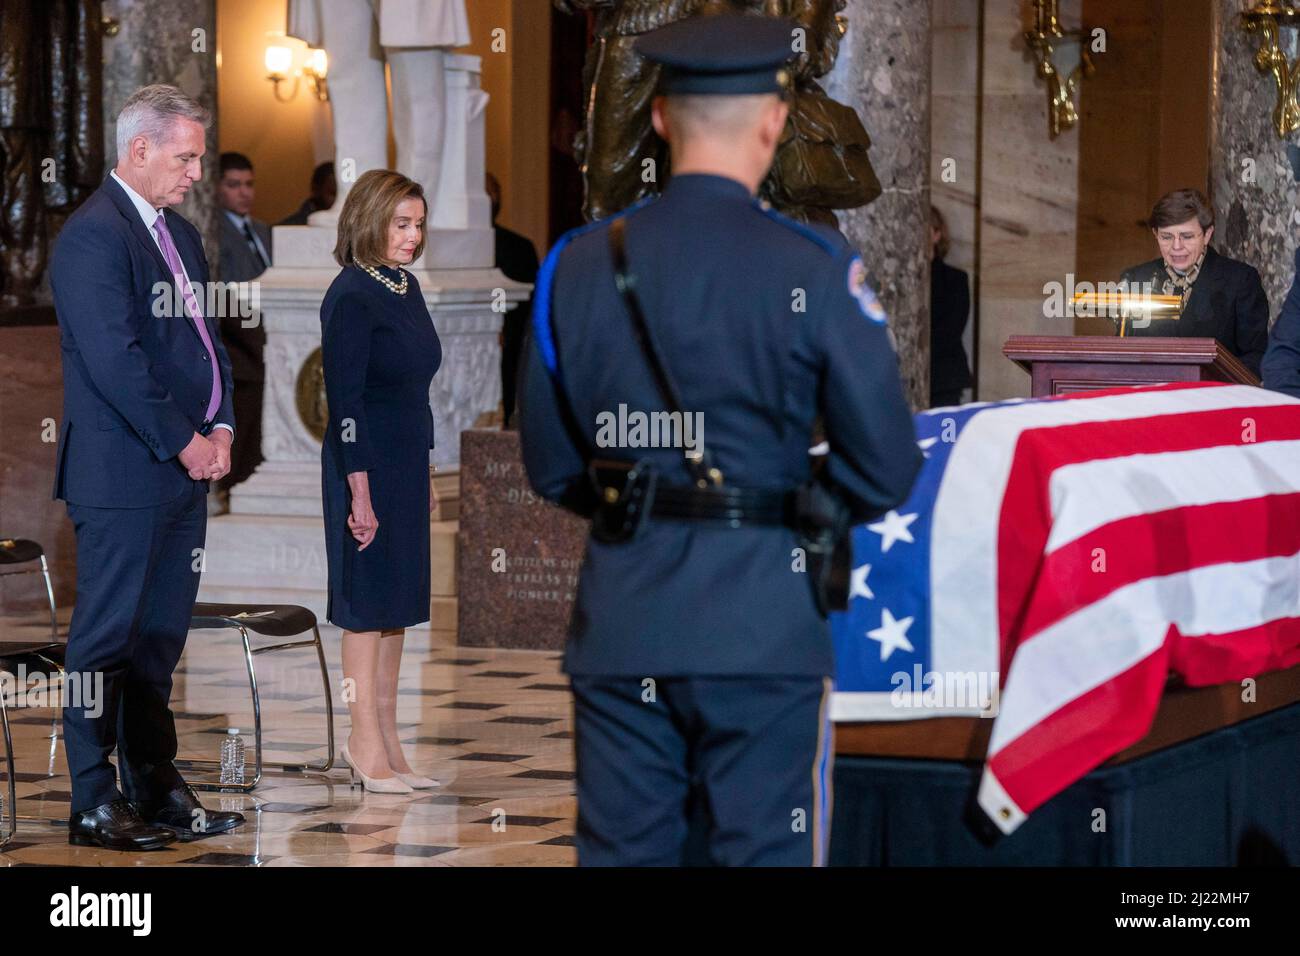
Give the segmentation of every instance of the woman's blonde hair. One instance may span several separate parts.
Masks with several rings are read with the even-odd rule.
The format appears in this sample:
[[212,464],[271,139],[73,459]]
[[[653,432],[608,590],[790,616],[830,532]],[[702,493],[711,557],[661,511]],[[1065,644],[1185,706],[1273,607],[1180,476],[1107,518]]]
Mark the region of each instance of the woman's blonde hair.
[[[387,252],[388,230],[400,202],[407,198],[417,198],[424,203],[427,217],[427,202],[420,184],[397,172],[390,170],[370,170],[360,176],[349,191],[340,213],[334,257],[340,266],[355,264],[371,267],[381,265]],[[419,259],[424,249],[426,232],[422,232],[420,241],[411,260]]]

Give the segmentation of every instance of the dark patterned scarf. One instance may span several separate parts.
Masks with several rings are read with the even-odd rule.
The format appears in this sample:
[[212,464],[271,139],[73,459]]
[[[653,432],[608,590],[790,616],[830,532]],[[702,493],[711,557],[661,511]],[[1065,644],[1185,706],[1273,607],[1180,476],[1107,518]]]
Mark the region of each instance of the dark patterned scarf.
[[1198,277],[1208,249],[1208,244],[1193,265],[1186,273],[1181,275],[1165,260],[1164,264],[1167,275],[1163,282],[1162,291],[1164,295],[1179,295],[1185,307],[1193,285]]

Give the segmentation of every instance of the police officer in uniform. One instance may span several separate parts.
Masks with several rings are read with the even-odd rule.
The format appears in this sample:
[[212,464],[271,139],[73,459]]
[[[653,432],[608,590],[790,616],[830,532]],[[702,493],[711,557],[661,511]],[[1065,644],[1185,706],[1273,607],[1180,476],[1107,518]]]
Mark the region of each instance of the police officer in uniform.
[[[833,663],[829,630],[808,558],[805,504],[830,490],[845,522],[861,522],[897,506],[907,496],[921,462],[883,312],[864,280],[863,264],[844,243],[781,216],[755,199],[784,127],[793,24],[781,19],[723,14],[681,21],[640,38],[639,52],[664,66],[653,122],[671,149],[673,174],[661,197],[563,236],[542,266],[521,388],[521,442],[529,479],[537,493],[593,520],[565,657],[575,699],[579,863],[586,865],[679,865],[687,861],[688,806],[704,813],[707,861],[719,865],[814,865],[824,863],[828,842],[832,743],[827,711]],[[814,483],[808,450],[818,419],[830,448]],[[634,423],[637,412],[683,423],[680,430],[613,427],[612,422]]]

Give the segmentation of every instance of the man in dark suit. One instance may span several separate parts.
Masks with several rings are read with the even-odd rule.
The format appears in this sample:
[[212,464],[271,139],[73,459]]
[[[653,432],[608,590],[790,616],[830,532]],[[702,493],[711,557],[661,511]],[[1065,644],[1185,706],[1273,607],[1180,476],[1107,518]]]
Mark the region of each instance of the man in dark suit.
[[330,209],[336,200],[337,188],[333,162],[326,162],[318,165],[313,171],[310,183],[310,194],[297,211],[280,221],[276,225],[307,225],[311,213]]
[[[209,276],[200,236],[190,223],[165,207],[179,204],[200,174],[208,112],[175,87],[156,85],[139,90],[128,99],[116,122],[117,164],[110,176],[67,222],[54,248],[50,277],[61,334],[64,398],[54,496],[65,500],[77,534],[77,600],[68,641],[66,669],[82,681],[103,681],[102,709],[90,710],[74,697],[63,711],[67,757],[72,784],[70,843],[118,849],[154,849],[174,840],[227,831],[244,821],[240,814],[206,811],[173,765],[177,744],[170,699],[173,672],[182,654],[203,561],[208,480],[228,473],[233,426],[231,366],[214,320],[203,312]],[[122,790],[108,758],[116,747]]]
[[[251,216],[255,193],[253,165],[247,156],[237,152],[225,152],[219,158],[218,202],[220,207],[218,279],[223,282],[247,282],[256,279],[272,264],[272,238],[270,226]],[[230,355],[234,384],[234,410],[241,427],[232,447],[232,469],[218,484],[220,494],[225,497],[230,488],[248,478],[262,460],[260,448],[262,407],[265,377],[264,370],[265,330],[258,315],[252,320],[236,314],[221,317],[221,337]]]
[[1295,276],[1279,315],[1269,334],[1267,349],[1261,365],[1263,387],[1300,398],[1300,247],[1295,252]]
[[931,205],[932,262],[931,267],[931,317],[930,330],[931,362],[930,407],[946,407],[960,404],[964,390],[972,385],[973,381],[962,338],[970,315],[969,279],[966,272],[948,265],[944,260],[949,248],[949,237],[946,222],[938,209]]
[[[486,175],[486,190],[490,198],[495,244],[495,264],[508,279],[532,285],[536,283],[539,265],[537,254],[532,242],[524,236],[497,223],[502,203],[501,185],[492,173]],[[513,421],[517,403],[516,392],[520,353],[525,337],[525,331],[531,323],[532,301],[531,296],[505,314],[500,340],[502,350],[500,367],[502,383],[503,426],[509,427]]]
[[1149,285],[1153,294],[1181,295],[1184,311],[1177,320],[1151,320],[1148,325],[1133,324],[1130,334],[1142,336],[1214,337],[1258,376],[1268,334],[1269,306],[1260,276],[1254,267],[1218,254],[1210,245],[1214,230],[1214,212],[1203,195],[1195,189],[1181,189],[1164,195],[1154,206],[1149,223],[1161,253],[1160,257],[1125,270],[1123,277],[1131,287]]

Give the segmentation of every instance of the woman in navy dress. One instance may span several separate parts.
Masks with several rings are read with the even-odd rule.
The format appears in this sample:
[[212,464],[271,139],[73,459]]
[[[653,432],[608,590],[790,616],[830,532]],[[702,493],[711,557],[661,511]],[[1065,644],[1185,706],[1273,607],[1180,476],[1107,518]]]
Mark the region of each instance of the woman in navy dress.
[[438,782],[415,774],[403,755],[396,727],[397,686],[405,629],[430,618],[429,451],[435,438],[427,393],[442,356],[439,338],[415,277],[401,268],[422,253],[427,206],[420,185],[394,171],[374,170],[361,175],[350,190],[340,214],[335,258],[343,268],[326,293],[321,308],[323,367],[329,418],[322,449],[322,483],[329,584],[328,620],[342,629],[343,676],[356,682],[349,707],[353,728],[341,756],[368,791],[399,793],[437,786]]

